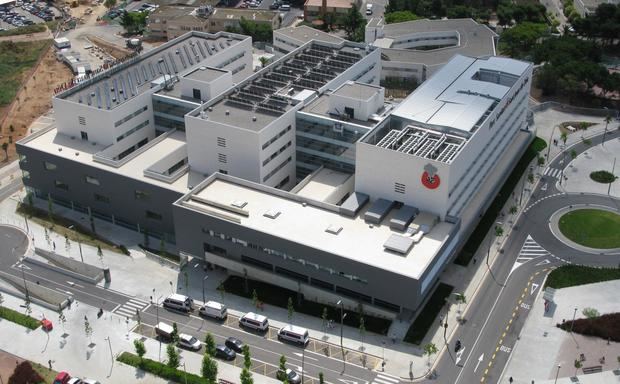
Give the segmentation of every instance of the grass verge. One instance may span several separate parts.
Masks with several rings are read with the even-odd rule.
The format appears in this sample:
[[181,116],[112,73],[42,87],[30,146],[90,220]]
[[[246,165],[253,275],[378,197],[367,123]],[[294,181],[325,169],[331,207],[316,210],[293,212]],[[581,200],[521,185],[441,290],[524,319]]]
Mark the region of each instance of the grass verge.
[[140,357],[132,353],[124,352],[117,357],[117,361],[127,364],[162,378],[176,383],[199,384],[203,384],[206,382],[204,378],[194,374],[185,372],[176,368],[172,368],[163,363],[158,362],[147,358],[140,359]]
[[54,380],[58,372],[52,369],[52,370],[38,363],[30,361],[30,363],[33,369],[43,378],[45,384],[46,383],[53,383]]
[[0,306],[0,317],[7,320],[12,322],[23,326],[32,330],[37,329],[40,325],[40,321],[34,318],[16,311],[12,309]]
[[537,158],[539,153],[548,145],[544,140],[537,137],[529,146],[511,173],[487,210],[472,233],[459,254],[455,260],[457,265],[467,266],[482,243],[486,235],[491,228],[506,202],[516,187],[519,181],[533,159]]
[[598,268],[575,265],[567,265],[554,269],[548,276],[544,286],[557,289],[581,285],[601,282],[620,279],[620,268]]
[[[31,207],[25,204],[19,204],[16,212],[22,216],[28,215],[28,220],[36,223],[58,234],[63,237],[67,236],[70,241],[78,242],[78,238],[82,244],[87,244],[95,247],[99,246],[103,249],[107,249],[113,251],[128,254],[127,249],[122,245],[117,245],[91,231],[80,224],[57,214],[52,214],[52,221],[48,212],[36,207]],[[73,225],[75,229],[69,229],[69,227]],[[56,245],[60,247],[65,246],[61,244]]]
[[562,216],[559,221],[559,228],[564,236],[577,243],[588,247],[600,249],[607,249],[620,248],[620,215],[613,212],[597,209],[579,209],[567,213]]
[[455,288],[449,284],[440,283],[433,293],[408,330],[403,341],[418,345],[422,342],[428,331],[431,327],[453,289]]
[[14,99],[23,82],[25,73],[31,69],[37,62],[40,56],[45,53],[51,43],[51,40],[41,40],[39,41],[20,42],[4,41],[0,42],[0,106],[10,104]]
[[[288,297],[292,299],[295,312],[297,312],[321,318],[324,310],[327,309],[327,319],[333,319],[334,323],[338,323],[340,316],[340,308],[311,301],[302,298],[300,305],[298,305],[296,292],[281,287],[258,281],[248,279],[248,293],[244,288],[244,278],[237,276],[230,276],[223,284],[226,292],[232,293],[242,297],[251,298],[254,290],[256,291],[259,301],[282,308],[288,308]],[[386,335],[392,320],[390,320],[364,314],[364,326],[367,331],[379,334]],[[360,315],[359,311],[353,311],[345,310],[344,324],[355,328],[359,327],[360,321]]]
[[0,37],[5,36],[11,36],[36,33],[43,32],[47,29],[46,28],[45,24],[35,24],[33,25],[25,26],[7,30],[0,32]]
[[610,340],[616,342],[620,342],[620,313],[614,313],[610,314],[607,314],[593,318],[585,318],[572,321],[567,321],[561,324],[557,324],[557,327],[566,331],[570,331],[583,335],[600,337],[605,340]]

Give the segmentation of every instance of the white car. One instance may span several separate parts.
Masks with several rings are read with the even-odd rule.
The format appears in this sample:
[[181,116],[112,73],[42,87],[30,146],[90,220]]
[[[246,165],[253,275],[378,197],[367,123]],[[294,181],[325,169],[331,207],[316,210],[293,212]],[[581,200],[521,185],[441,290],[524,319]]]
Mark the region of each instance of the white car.
[[101,384],[100,382],[94,379],[84,379],[83,382],[85,384]]
[[198,351],[201,347],[201,343],[197,338],[190,335],[181,333],[182,334],[179,334],[178,346],[181,347],[192,350]]

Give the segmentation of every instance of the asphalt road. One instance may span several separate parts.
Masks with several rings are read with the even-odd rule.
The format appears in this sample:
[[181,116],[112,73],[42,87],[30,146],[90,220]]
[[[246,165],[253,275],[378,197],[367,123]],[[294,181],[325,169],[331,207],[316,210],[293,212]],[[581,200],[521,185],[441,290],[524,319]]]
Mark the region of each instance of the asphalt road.
[[[559,209],[573,204],[595,204],[620,209],[620,201],[609,196],[581,194],[566,194],[556,188],[556,182],[564,175],[560,172],[551,172],[558,177],[544,176],[526,203],[526,209],[514,225],[513,231],[502,247],[504,252],[496,261],[469,307],[470,311],[464,314],[464,323],[450,336],[448,348],[443,351],[435,367],[438,383],[493,383],[498,382],[518,336],[528,315],[533,302],[540,290],[545,276],[553,268],[566,263],[601,266],[617,266],[620,262],[620,255],[609,255],[585,253],[566,246],[553,235],[549,227],[549,217]],[[565,156],[561,154],[552,159],[547,167],[560,170],[567,165],[570,151],[575,150],[578,154],[601,142],[603,134],[593,137],[591,146],[580,143],[567,148]],[[605,141],[619,140],[620,130],[606,133]],[[462,347],[457,357],[454,347],[457,340],[461,340]],[[426,378],[419,381],[431,381]]]
[[[286,356],[289,367],[301,373],[303,364],[305,375],[305,383],[318,382],[318,372],[323,372],[327,382],[352,384],[373,382],[379,376],[372,370],[380,367],[381,360],[377,356],[365,355],[357,351],[345,349],[346,367],[343,363],[340,345],[326,343],[318,339],[312,339],[305,349],[293,345],[282,343],[277,340],[277,330],[272,329],[265,335],[250,333],[238,327],[238,320],[231,315],[225,324],[200,318],[194,314],[189,315],[164,309],[152,303],[145,302],[125,294],[81,281],[74,281],[65,275],[35,264],[19,260],[27,248],[26,234],[17,228],[0,225],[0,270],[57,291],[65,293],[75,299],[73,306],[82,303],[127,317],[135,317],[136,309],[140,311],[141,325],[135,330],[149,337],[154,337],[153,326],[159,321],[178,324],[179,331],[197,336],[203,341],[206,332],[210,332],[215,336],[218,343],[222,343],[226,337],[235,336],[250,346],[255,363],[254,368],[259,373],[274,376],[282,354]],[[398,384],[399,379],[380,373],[381,380],[377,384]],[[237,365],[242,364],[240,356],[237,360]],[[94,308],[93,318],[97,315]]]

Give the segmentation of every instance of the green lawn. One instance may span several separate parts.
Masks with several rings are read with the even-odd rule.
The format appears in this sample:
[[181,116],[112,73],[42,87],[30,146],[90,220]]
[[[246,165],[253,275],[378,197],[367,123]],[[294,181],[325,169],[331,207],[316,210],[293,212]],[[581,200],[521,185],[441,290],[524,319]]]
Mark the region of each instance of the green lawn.
[[34,318],[16,311],[12,309],[0,306],[0,318],[2,318],[33,330],[38,328],[40,325],[40,321]]
[[620,215],[612,212],[596,209],[580,209],[564,214],[560,219],[559,224],[559,228],[563,235],[575,242],[581,245],[593,248],[603,249],[620,248]]
[[9,104],[12,102],[21,86],[24,73],[32,68],[36,63],[41,55],[46,51],[52,40],[40,40],[42,41],[20,42],[4,41],[0,42],[0,106]]
[[565,265],[554,270],[550,273],[546,281],[545,286],[557,289],[581,285],[620,279],[620,268],[598,268],[575,265]]
[[186,372],[182,369],[178,369],[170,367],[163,363],[146,358],[141,360],[137,355],[129,352],[123,352],[117,357],[117,361],[127,364],[160,377],[174,383],[193,384],[202,384],[206,383],[206,380],[199,376],[191,373]]

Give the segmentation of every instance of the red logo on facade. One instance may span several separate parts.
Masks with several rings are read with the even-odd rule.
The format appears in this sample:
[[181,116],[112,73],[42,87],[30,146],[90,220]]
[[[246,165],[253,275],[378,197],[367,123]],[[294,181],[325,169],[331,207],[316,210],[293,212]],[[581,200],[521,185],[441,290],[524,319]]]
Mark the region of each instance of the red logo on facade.
[[433,166],[431,164],[427,164],[424,168],[425,171],[422,173],[421,181],[424,186],[429,189],[435,189],[439,187],[440,183],[440,178],[437,174],[437,169]]

